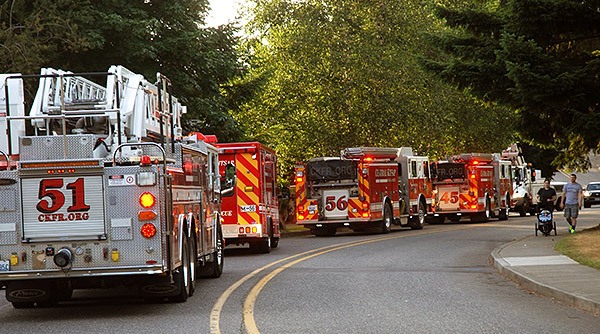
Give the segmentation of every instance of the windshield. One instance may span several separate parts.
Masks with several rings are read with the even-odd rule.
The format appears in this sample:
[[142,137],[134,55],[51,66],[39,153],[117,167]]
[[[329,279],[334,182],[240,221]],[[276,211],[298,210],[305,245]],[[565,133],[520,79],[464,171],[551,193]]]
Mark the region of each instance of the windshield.
[[600,190],[600,184],[588,184],[587,189],[588,190]]
[[351,160],[329,160],[327,161],[312,161],[307,164],[308,175],[308,180],[313,182],[326,181],[336,181],[348,179],[353,179],[357,178],[357,161]]

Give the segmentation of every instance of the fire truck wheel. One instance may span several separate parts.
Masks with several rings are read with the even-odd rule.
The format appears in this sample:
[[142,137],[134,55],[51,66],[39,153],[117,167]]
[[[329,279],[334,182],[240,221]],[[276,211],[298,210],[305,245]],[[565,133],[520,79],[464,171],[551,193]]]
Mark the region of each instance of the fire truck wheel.
[[273,248],[277,248],[278,246],[279,239],[278,237],[275,237],[271,238],[271,247]]
[[218,278],[222,275],[223,269],[223,240],[222,233],[219,229],[217,236],[216,246],[216,250],[212,254],[212,262],[206,263],[204,267],[198,268],[199,275],[202,277],[213,278]]
[[[195,236],[196,235],[192,235],[190,239],[190,252],[189,250],[190,258],[190,281],[189,296],[193,295],[195,291],[195,280],[197,276],[197,242]],[[192,229],[193,232],[196,229]]]
[[471,222],[488,222],[491,216],[491,207],[489,199],[487,199],[486,202],[485,207],[483,212],[476,213],[471,216],[470,218]]
[[386,234],[390,232],[391,231],[392,219],[392,211],[389,205],[385,203],[383,219],[380,224],[381,224],[380,228],[382,234]]
[[413,221],[411,223],[411,229],[415,230],[422,229],[423,229],[425,222],[425,204],[421,201],[419,201],[418,206],[417,212],[417,216],[413,217]]
[[272,245],[271,244],[271,238],[269,237],[267,237],[257,243],[256,246],[257,247],[256,249],[259,253],[263,253],[266,254],[271,252]]
[[178,294],[174,296],[169,298],[171,302],[185,302],[190,294],[190,284],[191,280],[190,273],[190,268],[189,243],[187,236],[184,235],[183,239],[182,256],[182,265],[177,269],[173,273],[173,277],[174,283],[177,287],[179,292]]
[[504,209],[500,209],[499,215],[498,218],[500,220],[507,220],[508,218],[507,210],[505,207]]

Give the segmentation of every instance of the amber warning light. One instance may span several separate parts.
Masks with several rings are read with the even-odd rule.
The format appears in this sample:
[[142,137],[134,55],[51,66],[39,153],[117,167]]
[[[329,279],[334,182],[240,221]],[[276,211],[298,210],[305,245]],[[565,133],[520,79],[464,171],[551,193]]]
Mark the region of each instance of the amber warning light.
[[145,192],[140,196],[139,201],[142,207],[146,208],[150,208],[155,204],[156,200],[155,196],[151,193],[147,192]]

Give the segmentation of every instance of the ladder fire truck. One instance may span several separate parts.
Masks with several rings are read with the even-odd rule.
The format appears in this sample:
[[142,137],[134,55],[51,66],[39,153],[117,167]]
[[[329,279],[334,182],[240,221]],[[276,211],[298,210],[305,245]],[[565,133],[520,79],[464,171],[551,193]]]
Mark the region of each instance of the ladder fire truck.
[[327,157],[313,158],[305,164],[298,164],[295,169],[296,199],[296,212],[297,224],[307,227],[317,236],[333,236],[339,227],[347,227],[355,231],[374,229],[382,233],[390,233],[392,225],[408,226],[414,229],[422,229],[428,212],[431,212],[431,193],[432,189],[429,173],[427,157],[413,156],[411,148],[384,148],[361,147],[344,149],[339,157]]
[[222,184],[222,203],[221,214],[223,221],[223,234],[227,245],[248,243],[251,249],[256,252],[267,253],[278,246],[280,237],[277,186],[277,157],[275,151],[258,142],[243,142],[241,143],[216,143],[215,145],[219,150],[219,165]]
[[526,214],[535,215],[537,204],[537,198],[536,193],[543,185],[543,179],[536,179],[536,172],[532,166],[526,162],[520,148],[517,144],[513,144],[502,152],[502,159],[510,162],[514,178],[512,182],[513,188],[511,211],[518,212],[521,217],[526,216]]
[[508,219],[508,213],[512,191],[512,175],[510,162],[501,159],[500,154],[474,153],[467,153],[450,157],[445,161],[439,161],[432,166],[434,176],[435,198],[435,213],[429,218],[429,223],[443,223],[446,217],[452,221],[458,221],[463,217],[468,217],[471,221],[478,222],[488,221],[491,217],[496,217],[502,220]]
[[[46,68],[38,75],[7,74],[1,76],[0,139],[0,197],[0,284],[5,286],[7,299],[17,308],[56,304],[71,297],[72,289],[129,286],[146,299],[182,302],[192,295],[196,277],[219,277],[223,269],[223,244],[220,220],[220,190],[217,149],[208,143],[181,136],[180,119],[185,109],[171,93],[171,82],[159,73],[156,85],[121,66],[112,66],[107,72],[78,74]],[[25,113],[26,98],[23,89],[25,80],[39,80],[39,86],[30,111]],[[106,81],[106,87],[90,80]]]

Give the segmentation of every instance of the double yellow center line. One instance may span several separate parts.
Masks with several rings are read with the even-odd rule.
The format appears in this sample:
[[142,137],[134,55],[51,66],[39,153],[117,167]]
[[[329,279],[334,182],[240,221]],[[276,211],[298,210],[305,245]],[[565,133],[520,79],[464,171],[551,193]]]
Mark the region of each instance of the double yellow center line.
[[256,334],[260,333],[254,319],[254,306],[260,292],[269,281],[283,271],[299,263],[327,253],[351,247],[383,241],[408,237],[466,229],[478,227],[480,225],[465,225],[459,227],[455,226],[441,227],[434,230],[423,230],[408,234],[403,233],[399,235],[390,235],[373,237],[366,240],[353,241],[339,244],[326,246],[294,255],[272,262],[257,269],[248,274],[233,284],[221,295],[213,306],[210,316],[210,326],[211,334],[221,334],[220,325],[220,315],[224,305],[231,294],[244,283],[270,267],[289,261],[271,272],[261,279],[250,291],[243,305],[243,320],[247,333],[252,334]]

